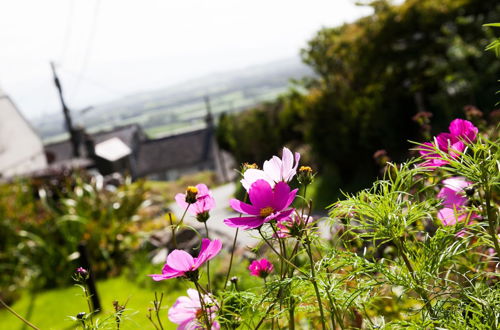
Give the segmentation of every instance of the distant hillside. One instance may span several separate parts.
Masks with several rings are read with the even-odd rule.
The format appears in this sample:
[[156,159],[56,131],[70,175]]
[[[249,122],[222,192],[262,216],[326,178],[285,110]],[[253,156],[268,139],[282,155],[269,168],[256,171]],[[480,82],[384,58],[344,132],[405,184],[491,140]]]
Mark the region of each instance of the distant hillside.
[[[172,134],[180,131],[192,129],[203,125],[203,119],[206,114],[206,107],[204,101],[204,96],[209,96],[212,110],[215,115],[225,112],[240,111],[265,101],[271,100],[288,89],[290,79],[297,79],[313,75],[312,71],[297,58],[292,58],[229,72],[212,74],[169,87],[134,94],[103,104],[97,105],[91,110],[85,113],[73,113],[75,123],[82,125],[90,131],[101,130],[132,123],[137,123],[143,126],[151,137],[155,137]],[[65,138],[62,114],[58,113],[34,121],[34,125],[46,143]]]

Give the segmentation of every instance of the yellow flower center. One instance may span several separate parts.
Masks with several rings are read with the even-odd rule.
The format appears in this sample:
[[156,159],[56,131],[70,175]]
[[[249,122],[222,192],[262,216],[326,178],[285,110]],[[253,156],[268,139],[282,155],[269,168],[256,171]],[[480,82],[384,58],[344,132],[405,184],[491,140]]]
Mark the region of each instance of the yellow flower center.
[[275,210],[271,207],[266,207],[260,210],[260,216],[262,217],[266,217],[273,213],[274,211]]
[[191,194],[196,195],[198,193],[198,189],[194,186],[188,186],[186,192],[187,190],[187,194]]
[[301,166],[299,169],[299,173],[312,173],[312,168],[308,166]]

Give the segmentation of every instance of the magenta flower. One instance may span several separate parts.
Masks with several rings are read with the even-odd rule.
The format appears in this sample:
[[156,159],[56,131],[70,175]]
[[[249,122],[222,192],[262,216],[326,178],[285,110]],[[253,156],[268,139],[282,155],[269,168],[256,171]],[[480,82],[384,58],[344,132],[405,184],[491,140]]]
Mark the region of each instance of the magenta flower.
[[468,225],[471,220],[478,218],[478,215],[465,209],[468,200],[464,193],[465,188],[469,187],[473,183],[460,177],[453,177],[442,181],[445,185],[438,193],[437,197],[443,200],[442,202],[443,208],[439,210],[437,216],[438,218],[444,226],[449,226],[454,225],[458,222],[468,221]]
[[197,219],[203,222],[209,219],[209,211],[215,207],[215,200],[212,195],[212,193],[205,184],[197,184],[196,187],[198,191],[196,195],[196,202],[189,205],[186,201],[186,194],[182,194],[180,193],[175,196],[175,200],[180,207],[184,209],[188,208],[188,212],[197,217]]
[[253,183],[259,180],[266,180],[273,188],[276,183],[283,181],[283,182],[290,182],[296,174],[298,165],[300,158],[300,154],[298,153],[293,154],[288,148],[284,147],[281,160],[279,157],[275,156],[264,162],[263,170],[255,169],[249,169],[244,172],[241,182],[244,188],[248,191]]
[[197,258],[193,258],[190,254],[182,250],[173,250],[167,257],[166,263],[162,270],[162,274],[154,274],[150,275],[154,281],[158,281],[182,276],[186,276],[187,278],[191,278],[196,270],[205,262],[215,257],[220,251],[222,247],[221,241],[216,239],[212,241],[205,238],[202,241],[200,252]]
[[478,128],[476,127],[469,121],[461,119],[455,119],[450,123],[449,128],[450,134],[461,140],[465,142],[470,143],[474,142],[477,136],[478,132]]
[[250,270],[250,274],[253,276],[262,277],[260,278],[265,278],[273,271],[274,267],[272,263],[267,260],[267,259],[264,258],[260,260],[255,260],[249,265],[248,269]]
[[290,187],[284,182],[278,182],[273,189],[267,181],[261,179],[252,184],[248,193],[251,204],[247,204],[236,199],[230,199],[230,206],[236,211],[243,214],[250,215],[250,217],[238,217],[225,219],[224,223],[231,227],[239,227],[246,230],[260,227],[263,224],[272,220],[278,221],[287,217],[295,210],[293,209],[284,210],[291,205],[297,193],[297,188],[290,192]]
[[[168,317],[170,321],[179,325],[177,329],[184,330],[201,329],[205,329],[204,313],[201,306],[200,297],[197,291],[193,289],[188,289],[187,292],[188,296],[182,296],[178,298],[172,307],[168,310]],[[217,308],[213,299],[207,295],[203,295],[202,298],[207,308],[212,330],[220,329],[220,326],[218,322],[214,321]]]
[[443,159],[440,153],[435,150],[435,146],[441,151],[448,154],[453,158],[458,158],[465,149],[467,143],[472,143],[477,138],[478,130],[470,121],[459,119],[455,119],[450,123],[449,128],[450,133],[441,133],[436,137],[434,139],[434,143],[426,142],[419,148],[419,152],[425,161],[421,166],[432,167],[437,167],[448,164],[449,162]]

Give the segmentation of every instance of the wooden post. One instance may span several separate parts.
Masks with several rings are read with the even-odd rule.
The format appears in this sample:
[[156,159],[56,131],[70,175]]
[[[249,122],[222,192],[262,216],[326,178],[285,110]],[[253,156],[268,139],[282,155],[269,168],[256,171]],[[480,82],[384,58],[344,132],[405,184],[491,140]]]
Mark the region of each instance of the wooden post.
[[70,135],[70,140],[72,145],[72,149],[73,155],[76,158],[80,156],[79,143],[80,145],[80,138],[78,137],[78,133],[74,128],[72,122],[71,116],[68,108],[64,100],[61,84],[56,72],[54,63],[52,62],[50,63],[54,78],[54,82],[58,91],[60,100],[62,105],[65,121],[65,125],[67,130]]
[[89,259],[85,242],[78,243],[78,251],[80,255],[80,266],[86,269],[89,273],[89,277],[87,280],[88,289],[90,293],[92,302],[93,312],[97,313],[101,311],[101,306],[97,291],[95,284],[95,280],[93,272],[91,268]]

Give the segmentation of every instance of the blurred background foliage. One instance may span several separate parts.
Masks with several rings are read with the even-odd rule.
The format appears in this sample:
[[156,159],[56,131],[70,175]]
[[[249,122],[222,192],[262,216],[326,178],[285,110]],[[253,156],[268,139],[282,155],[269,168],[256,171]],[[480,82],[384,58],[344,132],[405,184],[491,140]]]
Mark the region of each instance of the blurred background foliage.
[[[340,187],[345,191],[353,192],[368,186],[379,173],[379,167],[372,157],[377,150],[385,150],[390,159],[399,161],[408,156],[409,140],[421,141],[430,134],[445,130],[447,125],[453,118],[464,117],[463,107],[470,105],[482,110],[487,120],[499,98],[494,94],[498,89],[498,76],[500,65],[493,52],[484,51],[494,38],[494,29],[483,24],[500,21],[500,3],[489,0],[409,0],[400,5],[392,5],[389,1],[381,0],[365,4],[374,7],[374,14],[349,24],[320,30],[301,52],[303,61],[315,71],[317,77],[294,83],[289,92],[278,98],[275,102],[267,103],[243,113],[223,116],[220,121],[217,136],[221,147],[233,153],[238,162],[253,161],[260,163],[280,151],[281,146],[286,145],[305,154],[303,163],[312,164],[321,174],[315,188],[320,200],[331,201],[337,196]],[[419,121],[425,116],[430,117],[432,127]],[[321,208],[328,204],[321,202]]]

